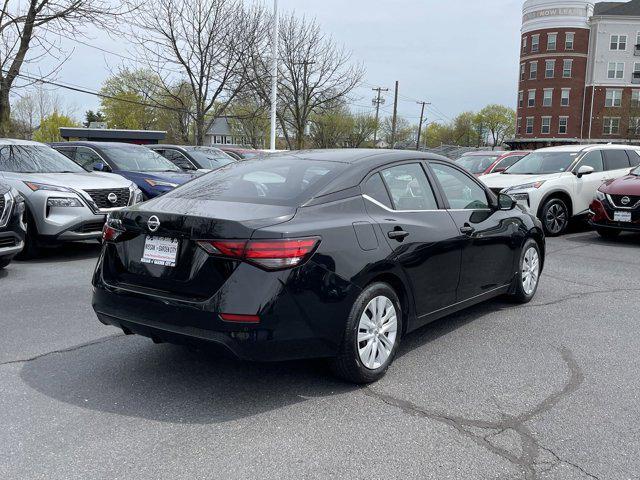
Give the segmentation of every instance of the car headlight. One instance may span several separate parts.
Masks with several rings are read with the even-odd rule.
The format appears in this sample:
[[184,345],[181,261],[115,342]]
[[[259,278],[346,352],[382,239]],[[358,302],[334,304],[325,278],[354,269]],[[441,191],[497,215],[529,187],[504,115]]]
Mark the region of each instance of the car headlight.
[[13,198],[15,202],[15,208],[19,215],[23,214],[26,208],[25,201],[24,197],[19,193],[19,191],[12,187],[10,190],[10,194]]
[[70,192],[74,191],[66,187],[51,185],[29,182],[25,181],[24,183],[33,191],[45,190],[47,191]]
[[143,202],[144,200],[144,195],[142,191],[134,184],[133,183],[130,187],[130,192],[131,203],[132,205]]
[[71,197],[51,197],[47,199],[47,207],[82,207],[83,205],[79,199]]
[[537,189],[538,189],[546,182],[544,181],[536,181],[538,182],[534,182],[515,186],[509,188],[504,192],[507,193],[514,191]]
[[172,188],[174,188],[178,186],[178,184],[164,181],[160,181],[151,179],[145,179],[145,183],[146,181],[150,186],[155,187],[160,186],[164,186]]
[[601,201],[605,201],[606,199],[606,194],[603,192],[599,190],[597,190],[595,196],[597,200]]

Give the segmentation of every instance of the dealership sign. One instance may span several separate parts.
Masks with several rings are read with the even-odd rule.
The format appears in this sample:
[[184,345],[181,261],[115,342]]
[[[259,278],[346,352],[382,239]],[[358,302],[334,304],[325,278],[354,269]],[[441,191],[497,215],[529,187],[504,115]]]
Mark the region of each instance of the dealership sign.
[[540,10],[524,14],[523,18],[523,22],[526,22],[532,20],[549,17],[564,16],[583,16],[584,9],[578,8],[553,8],[549,9]]

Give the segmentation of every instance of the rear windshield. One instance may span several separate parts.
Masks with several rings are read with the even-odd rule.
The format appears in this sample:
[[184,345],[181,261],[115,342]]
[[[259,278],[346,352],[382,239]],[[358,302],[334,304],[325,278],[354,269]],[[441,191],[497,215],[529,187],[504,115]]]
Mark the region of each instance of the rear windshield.
[[133,145],[104,145],[100,147],[108,157],[120,170],[144,172],[181,172],[181,169],[165,158],[156,152],[141,146]]
[[269,158],[233,163],[208,174],[202,176],[165,195],[167,196],[194,199],[232,201],[283,206],[298,206],[311,198],[337,176],[345,168],[345,164],[333,162],[311,161],[297,159]]
[[85,172],[82,168],[62,154],[55,150],[45,145],[2,145],[0,148],[0,171],[23,173],[74,173]]
[[193,147],[189,148],[185,148],[203,169],[216,169],[235,162],[236,160],[222,151],[216,148],[206,147]]
[[468,156],[464,156],[455,161],[456,163],[464,168],[470,172],[475,174],[482,173],[498,159],[498,155],[472,155]]

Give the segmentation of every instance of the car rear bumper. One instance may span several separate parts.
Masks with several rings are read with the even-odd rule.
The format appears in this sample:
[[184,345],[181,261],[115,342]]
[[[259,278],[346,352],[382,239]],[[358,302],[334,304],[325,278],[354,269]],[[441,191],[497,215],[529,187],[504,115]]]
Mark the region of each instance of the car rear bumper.
[[609,229],[614,230],[636,232],[640,232],[640,223],[617,222],[609,221],[597,221],[589,220],[589,224],[594,228],[599,229]]
[[[222,346],[239,358],[255,361],[276,361],[335,356],[343,337],[346,319],[358,289],[350,283],[341,281],[332,273],[311,264],[304,267],[307,273],[298,275],[279,274],[261,278],[260,285],[243,276],[242,269],[211,298],[204,301],[190,301],[122,285],[116,286],[107,284],[101,276],[101,262],[99,262],[94,278],[93,307],[101,323],[117,326],[127,333],[133,333],[171,343],[209,342]],[[219,313],[258,315],[260,320],[257,324],[224,322]],[[317,298],[323,285],[332,285],[331,295],[336,295],[335,287],[339,286],[338,298],[333,298],[327,303]],[[310,286],[309,278],[332,276],[330,281]]]

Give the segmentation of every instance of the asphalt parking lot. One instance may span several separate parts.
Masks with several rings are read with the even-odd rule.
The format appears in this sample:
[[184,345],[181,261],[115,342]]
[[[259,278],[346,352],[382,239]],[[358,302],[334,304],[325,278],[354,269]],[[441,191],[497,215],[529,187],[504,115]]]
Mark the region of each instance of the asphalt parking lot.
[[432,324],[406,338],[399,357],[381,383],[359,389],[334,380],[320,362],[251,365],[205,351],[196,351],[124,335],[97,322],[90,306],[90,277],[99,249],[95,244],[66,247],[31,263],[16,262],[0,274],[0,475],[1,479],[311,478],[548,479],[640,479],[640,274],[640,235],[624,235],[614,242],[602,240],[593,232],[580,232],[548,241],[547,266],[534,302],[523,307],[496,300]]

